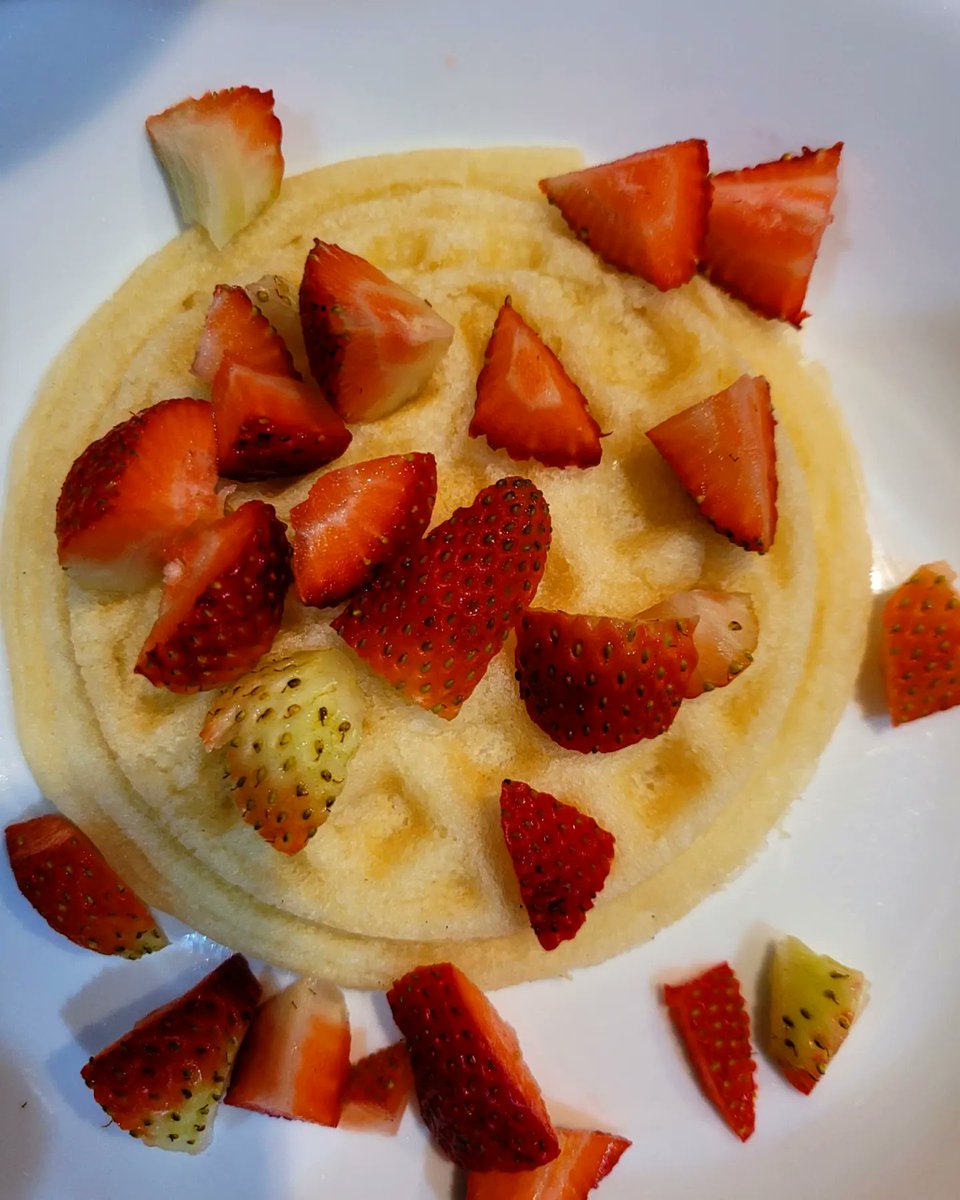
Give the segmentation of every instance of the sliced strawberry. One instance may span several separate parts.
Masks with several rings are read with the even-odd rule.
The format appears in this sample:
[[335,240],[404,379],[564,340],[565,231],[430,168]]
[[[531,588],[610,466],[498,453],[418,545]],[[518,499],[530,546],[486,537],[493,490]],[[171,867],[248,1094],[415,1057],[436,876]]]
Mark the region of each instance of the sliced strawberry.
[[317,478],[305,500],[291,510],[290,520],[293,531],[293,567],[297,591],[303,604],[321,607],[338,604],[369,580],[378,566],[394,559],[403,548],[422,536],[432,516],[437,486],[436,461],[431,453],[417,453],[405,455],[392,455],[332,470]]
[[242,287],[220,284],[215,288],[198,346],[191,368],[191,373],[212,386],[225,358],[261,373],[297,378],[292,357],[283,339]]
[[313,376],[347,422],[372,421],[382,418],[412,399],[421,389],[449,347],[455,330],[428,303],[394,282],[366,260],[335,245],[317,240],[307,259],[300,291],[300,313],[306,349]]
[[561,942],[573,938],[584,923],[597,895],[602,889],[613,861],[615,838],[590,816],[546,793],[535,791],[526,783],[503,780],[500,799],[501,829],[518,881],[522,900],[537,938],[545,950],[555,949]]
[[842,142],[828,149],[808,150],[750,168],[719,173],[712,178],[712,199],[701,267],[712,281],[762,315],[785,320],[798,326],[808,314],[803,311],[804,299],[823,234],[832,220],[831,209],[838,187],[837,176]]
[[560,1155],[551,1162],[532,1171],[509,1172],[497,1171],[472,1172],[468,1175],[465,1200],[584,1200],[614,1168],[623,1154],[633,1144],[627,1139],[603,1132],[556,1128],[560,1149]]
[[299,313],[298,289],[283,277],[276,275],[264,275],[252,283],[245,285],[244,289],[254,305],[282,339],[292,358],[297,377],[307,378],[311,374],[306,355]]
[[883,611],[883,636],[881,648],[887,703],[892,722],[895,726],[960,704],[960,596],[953,584],[957,574],[946,562],[935,562],[921,567],[888,598]]
[[520,616],[534,598],[545,568],[551,533],[549,510],[542,494],[527,479],[509,478],[483,489],[469,506],[463,507],[376,575],[331,623],[357,654],[407,698],[449,720],[455,717],[480,680]]
[[56,531],[59,561],[82,586],[128,591],[143,587],[157,577],[178,536],[195,524],[216,519],[221,507],[214,491],[217,483],[216,448],[211,406],[202,400],[186,398],[163,401],[136,414],[87,447],[69,469],[56,506]]
[[117,954],[132,960],[169,944],[144,902],[119,878],[87,835],[61,814],[49,814],[8,826],[5,831],[6,847],[14,878],[20,891],[49,926],[73,942],[102,954]]
[[759,639],[759,627],[751,596],[747,594],[697,589],[676,593],[639,614],[638,621],[689,619],[693,627],[693,639],[697,652],[697,662],[687,679],[685,698],[694,698],[705,692],[726,686],[750,665]]
[[647,431],[647,435],[700,508],[701,513],[721,533],[745,549],[764,553],[773,545],[777,520],[777,480],[774,413],[771,406],[769,385],[763,377],[742,376],[723,391],[679,413]]
[[214,1119],[229,1081],[233,1063],[259,999],[260,986],[241,954],[232,956],[187,993],[144,1017],[125,1035],[91,1059],[80,1072],[96,1100],[117,1125],[150,1146],[193,1153],[201,1151],[210,1141]]
[[238,1058],[225,1103],[278,1117],[303,1120],[334,1127],[340,1119],[342,1096],[349,1069],[350,1029],[345,1001],[341,990],[330,983],[304,977],[268,1000],[258,1010]]
[[509,298],[499,310],[485,353],[485,363],[478,378],[475,411],[469,427],[470,437],[485,437],[492,449],[504,449],[513,460],[534,459],[550,467],[587,467],[597,465],[601,457],[600,428],[588,411],[586,398],[569,376],[558,358],[512,307]]
[[691,139],[628,156],[615,161],[540,181],[540,187],[550,202],[557,206],[573,232],[604,260],[625,271],[642,277],[664,291],[689,281],[696,271],[703,244],[710,200],[707,144],[702,139]]
[[520,693],[532,721],[557,744],[582,753],[611,752],[665,732],[672,723],[686,691],[688,677],[698,661],[690,620],[629,622],[609,617],[571,615],[561,611],[531,610],[523,614],[517,629],[515,660]]
[[213,385],[212,399],[220,473],[228,478],[247,481],[303,474],[316,469],[343,454],[351,440],[350,431],[317,388],[296,379],[261,373],[227,359],[222,364]]
[[143,646],[135,670],[154,684],[182,694],[222,686],[252,668],[270,647],[281,622],[285,596],[291,580],[289,543],[271,505],[251,500],[212,525],[183,540],[177,558],[167,564],[159,615]]
[[188,98],[145,121],[156,154],[174,189],[184,222],[203,225],[215,246],[221,248],[278,196],[285,163],[280,149],[282,128],[274,113],[274,93],[244,86],[204,94],[200,99]]
[[407,1042],[422,1116],[441,1151],[456,1164],[470,1171],[518,1171],[540,1166],[556,1158],[560,1148],[538,1087],[522,1057],[515,1032],[498,1014],[484,994],[452,964],[440,963],[414,969],[395,982],[387,995],[394,1018]]
[[750,1037],[750,1023],[737,977],[727,963],[721,963],[683,985],[664,987],[664,999],[692,1066],[706,1095],[714,1104],[727,1124],[743,1142],[754,1132],[756,1086],[754,1081],[755,1065]]
[[401,1041],[364,1057],[352,1066],[343,1095],[343,1109],[340,1123],[343,1127],[368,1130],[393,1135],[398,1129],[404,1112],[414,1091],[414,1079],[405,1042]]

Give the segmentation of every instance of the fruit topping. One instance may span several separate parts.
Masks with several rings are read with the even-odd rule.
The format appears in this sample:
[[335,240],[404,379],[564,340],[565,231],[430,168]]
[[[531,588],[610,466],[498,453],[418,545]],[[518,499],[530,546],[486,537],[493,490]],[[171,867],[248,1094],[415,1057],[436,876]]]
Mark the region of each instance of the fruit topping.
[[191,369],[192,374],[212,386],[225,358],[261,373],[296,378],[296,372],[292,357],[282,337],[244,289],[238,286],[219,284],[214,290]]
[[195,1154],[209,1143],[219,1103],[227,1087],[236,1054],[258,1002],[261,987],[241,955],[232,956],[187,993],[144,1017],[124,1036],[89,1060],[81,1073],[99,1105],[118,1126],[150,1146]]
[[702,139],[691,139],[628,156],[619,160],[539,181],[540,187],[550,202],[557,206],[571,230],[599,256],[621,270],[643,277],[662,291],[687,283],[696,272],[706,230],[710,195],[707,145]]
[[647,609],[638,616],[639,620],[688,619],[691,623],[693,640],[697,653],[697,664],[688,674],[685,698],[690,699],[730,683],[752,663],[759,636],[759,627],[751,597],[747,594],[697,589],[676,593]]
[[200,224],[207,231],[213,244],[220,249],[278,196],[283,176],[284,162],[281,150],[282,127],[274,112],[274,93],[243,86],[207,93],[198,99],[188,98],[145,121],[156,154],[172,185],[184,222]]
[[244,820],[278,851],[291,855],[300,851],[323,823],[345,783],[347,768],[361,740],[364,705],[349,662],[339,650],[311,650],[266,661],[219,696],[209,712],[200,735],[208,752],[223,748],[226,784]]
[[182,694],[222,686],[253,668],[270,647],[281,623],[285,596],[291,580],[289,543],[272,507],[260,501],[248,501],[226,517],[182,540],[177,557],[166,565],[159,615],[143,646],[135,670],[154,684]]
[[526,783],[504,780],[500,796],[501,828],[532,928],[543,948],[549,950],[574,937],[584,923],[597,895],[602,889],[613,861],[615,838],[590,816],[546,793],[535,791]]
[[532,1171],[510,1172],[495,1171],[471,1172],[467,1178],[465,1200],[584,1200],[614,1168],[623,1154],[632,1144],[628,1139],[603,1132],[556,1128],[560,1149],[559,1156],[549,1163]]
[[245,285],[244,290],[254,305],[280,336],[289,352],[296,372],[301,378],[307,378],[311,374],[304,344],[299,312],[299,300],[297,288],[282,276],[274,275],[265,275],[252,283]]
[[519,1171],[540,1166],[558,1157],[559,1144],[538,1087],[524,1061],[514,1030],[500,1017],[487,997],[459,970],[447,962],[415,968],[394,983],[387,996],[395,1020],[407,1042],[421,1114],[440,1150],[456,1164],[470,1171]]
[[322,607],[340,603],[370,579],[377,567],[394,559],[404,547],[421,538],[431,518],[437,490],[436,461],[431,453],[415,453],[378,458],[329,471],[317,479],[305,500],[291,510],[290,521],[293,531],[293,569],[297,593],[304,604]]
[[462,508],[382,569],[331,623],[349,645],[406,698],[448,719],[455,717],[480,680],[521,615],[534,598],[544,571],[551,537],[550,515],[546,500],[530,481],[512,476],[483,489],[471,504]]
[[103,954],[114,954],[133,959],[165,947],[169,942],[144,902],[123,882],[89,838],[78,827],[61,814],[48,814],[8,826],[5,832],[6,847],[14,878],[20,891],[51,928],[81,946]]
[[137,413],[89,445],[70,467],[56,505],[56,532],[60,565],[70,569],[71,577],[85,587],[132,592],[156,579],[178,538],[193,525],[216,519],[221,507],[215,492],[217,481],[216,447],[211,407],[205,401],[187,398],[163,401]]
[[684,410],[647,431],[647,435],[699,507],[703,516],[721,533],[745,549],[764,553],[773,545],[777,519],[777,481],[774,414],[771,406],[769,385],[764,378],[744,375],[724,390]]
[[335,245],[316,240],[307,258],[300,293],[300,314],[306,351],[314,377],[346,422],[373,421],[386,416],[416,396],[445,354],[453,338],[454,328],[423,300],[396,283],[369,262]]
[[340,1124],[344,1127],[383,1133],[390,1135],[395,1134],[414,1090],[413,1074],[405,1042],[401,1040],[361,1059],[352,1066],[343,1095],[343,1106]]
[[935,562],[921,567],[888,598],[883,609],[881,654],[887,703],[892,723],[896,725],[951,708],[960,702],[960,596],[953,585],[956,574],[946,562]]

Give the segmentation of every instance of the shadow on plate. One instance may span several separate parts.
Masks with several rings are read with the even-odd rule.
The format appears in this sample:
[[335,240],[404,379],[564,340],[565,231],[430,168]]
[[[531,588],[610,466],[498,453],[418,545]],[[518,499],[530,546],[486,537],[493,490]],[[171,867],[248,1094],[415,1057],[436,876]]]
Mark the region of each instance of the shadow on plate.
[[48,1141],[48,1131],[44,1111],[33,1088],[6,1048],[0,1043],[0,1143],[3,1147],[2,1155],[3,1171],[2,1193],[5,1200],[25,1200],[32,1195]]

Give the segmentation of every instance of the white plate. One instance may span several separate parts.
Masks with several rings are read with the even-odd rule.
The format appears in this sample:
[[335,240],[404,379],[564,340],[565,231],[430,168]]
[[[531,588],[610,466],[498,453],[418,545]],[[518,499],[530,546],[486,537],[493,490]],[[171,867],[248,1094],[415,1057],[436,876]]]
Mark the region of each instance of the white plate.
[[[594,161],[684,137],[707,136],[715,166],[746,165],[801,146],[846,141],[841,203],[810,293],[806,346],[829,364],[868,474],[879,589],[921,562],[945,556],[960,566],[960,420],[958,172],[953,123],[960,108],[960,1],[892,0],[718,3],[714,0],[438,3],[365,0],[275,5],[6,3],[0,8],[0,238],[5,287],[0,336],[0,423],[6,449],[47,363],[97,303],[178,227],[142,130],[143,118],[187,94],[245,81],[276,90],[289,172],[363,152],[448,144],[578,142]],[[956,848],[960,841],[960,712],[894,730],[852,705],[813,783],[760,858],[740,878],[650,945],[572,979],[510,989],[497,997],[556,1111],[629,1135],[635,1144],[598,1195],[616,1197],[867,1200],[948,1200],[958,1192],[956,1012],[960,998]],[[451,1196],[455,1183],[409,1115],[397,1140],[329,1131],[224,1110],[210,1151],[196,1159],[146,1150],[104,1123],[77,1074],[86,1058],[150,1007],[194,981],[219,950],[183,929],[174,948],[145,963],[107,962],[60,941],[31,913],[0,866],[0,1195],[6,1200],[190,1200],[224,1193],[234,1200]],[[666,972],[729,956],[751,991],[770,930],[789,930],[867,971],[873,998],[827,1080],[810,1099],[791,1091],[761,1059],[758,1129],[742,1147],[699,1096],[657,1002],[655,983]],[[0,816],[4,823],[37,806],[36,788],[20,758],[6,699],[0,717]],[[353,1022],[371,1048],[390,1036],[382,1000],[351,994]]]

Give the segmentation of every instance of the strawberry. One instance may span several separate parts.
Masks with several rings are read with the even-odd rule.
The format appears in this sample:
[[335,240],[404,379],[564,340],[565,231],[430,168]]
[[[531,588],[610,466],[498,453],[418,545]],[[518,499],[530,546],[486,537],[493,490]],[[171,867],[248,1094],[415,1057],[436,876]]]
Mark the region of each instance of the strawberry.
[[503,780],[500,798],[501,828],[534,933],[545,950],[555,949],[561,942],[573,938],[584,923],[596,896],[602,889],[613,861],[615,838],[590,816],[546,793],[535,791],[526,783]]
[[340,1125],[345,1127],[375,1131],[391,1135],[396,1132],[414,1089],[413,1074],[405,1042],[401,1040],[388,1047],[366,1056],[352,1066],[343,1095],[343,1107]]
[[477,380],[475,410],[469,428],[470,437],[485,437],[492,449],[504,449],[513,460],[534,459],[550,467],[594,467],[601,459],[600,428],[588,411],[586,398],[567,374],[561,362],[513,308],[508,298],[500,309],[485,351],[485,362]]
[[647,435],[700,508],[701,513],[721,533],[745,549],[765,553],[774,542],[777,518],[777,481],[774,414],[771,407],[769,385],[764,378],[744,375],[724,390],[684,410],[647,431]]
[[687,687],[687,678],[698,661],[689,620],[629,622],[609,617],[571,615],[561,611],[531,610],[524,614],[517,629],[515,661],[521,696],[531,720],[557,744],[582,753],[611,752],[663,733],[672,723]]
[[755,1065],[750,1037],[750,1023],[737,977],[727,963],[721,963],[682,985],[664,987],[664,999],[692,1066],[706,1095],[714,1104],[727,1124],[743,1142],[755,1131]]
[[144,902],[119,878],[87,835],[61,814],[49,814],[7,826],[5,833],[7,851],[14,878],[20,891],[48,924],[73,942],[102,954],[117,954],[132,960],[169,944]]
[[264,275],[252,283],[245,285],[244,289],[253,304],[272,326],[283,341],[293,361],[294,372],[297,377],[306,378],[311,374],[306,355],[299,313],[299,302],[297,289],[284,277],[276,275]]
[[556,1158],[560,1147],[538,1087],[523,1059],[514,1030],[502,1019],[482,992],[450,962],[416,968],[395,982],[386,995],[395,1020],[406,1039],[423,1119],[441,1151],[456,1164],[470,1171],[514,1171],[535,1168]]
[[224,776],[243,819],[279,852],[296,854],[317,831],[344,786],[347,767],[361,739],[364,704],[348,661],[340,651],[329,649],[302,652],[263,663],[218,697],[208,714],[200,734],[207,751],[224,750]]
[[828,149],[808,150],[750,168],[719,173],[712,178],[712,199],[701,267],[711,280],[763,316],[785,320],[798,326],[808,314],[803,311],[804,298],[823,234],[832,220],[831,209],[838,187],[837,175],[842,142]]
[[632,1143],[625,1138],[602,1132],[556,1128],[560,1149],[559,1156],[551,1162],[534,1170],[508,1173],[500,1171],[472,1172],[467,1177],[465,1200],[586,1200],[588,1194],[609,1174]]
[[687,677],[685,698],[692,699],[705,692],[726,686],[751,664],[759,636],[759,628],[751,597],[747,594],[695,589],[674,594],[640,613],[637,620],[689,619],[693,628],[692,636],[697,653],[697,663]]
[[293,568],[297,593],[304,604],[322,607],[338,604],[368,581],[378,566],[395,558],[404,547],[422,537],[433,512],[437,486],[436,461],[431,453],[416,453],[405,455],[392,455],[332,470],[317,478],[305,500],[291,510],[290,520],[293,531]]
[[264,1003],[257,1012],[238,1057],[225,1103],[282,1118],[304,1120],[327,1126],[339,1124],[342,1094],[349,1069],[350,1031],[345,999],[339,988],[322,980],[302,978]]
[[858,1013],[865,986],[864,974],[823,955],[818,955],[797,938],[787,937],[775,946],[771,969],[769,1049],[773,1058],[791,1084],[805,1094],[809,1094],[825,1073],[830,1062],[842,1045]]
[[957,575],[946,562],[935,562],[921,567],[887,599],[882,618],[883,632],[881,651],[887,703],[892,722],[895,726],[960,704],[960,673],[956,668],[960,655],[960,596],[952,584]]
[[453,339],[454,328],[431,308],[429,304],[397,284],[364,259],[337,246],[316,240],[307,258],[300,291],[300,313],[306,351],[314,377],[347,422],[374,421],[386,416],[417,395],[444,355]]
[[297,378],[292,357],[283,339],[260,309],[254,303],[246,290],[238,286],[219,284],[214,291],[191,369],[193,374],[209,385],[213,385],[225,358],[261,373]]
[[253,667],[270,647],[281,622],[285,596],[291,580],[289,543],[272,507],[260,501],[249,501],[227,516],[182,541],[177,558],[166,565],[159,615],[140,652],[135,671],[154,684],[182,694],[224,685]]
[[188,98],[145,121],[156,154],[173,187],[183,220],[203,226],[218,250],[268,206],[279,193],[284,167],[281,145],[282,126],[274,114],[274,93],[243,86],[204,94],[200,99]]
[[572,231],[600,257],[625,272],[641,276],[661,290],[668,290],[689,281],[696,272],[706,229],[710,199],[707,144],[702,139],[691,139],[628,156],[605,164],[541,180],[540,187],[551,203],[557,206]]
[[216,448],[211,406],[202,400],[186,398],[163,401],[137,413],[88,446],[70,467],[56,505],[56,530],[59,563],[83,586],[130,592],[144,586],[157,577],[177,538],[192,525],[215,519],[221,508],[214,491],[217,483]]
[[228,478],[247,481],[304,474],[340,456],[352,440],[349,430],[318,389],[296,379],[261,373],[227,358],[222,364],[213,385],[212,399],[220,473]]
[[533,599],[544,571],[551,535],[550,515],[545,499],[529,480],[514,477],[502,480],[480,491],[472,504],[462,508],[379,572],[332,622],[332,626],[370,666],[410,700],[449,720],[455,717],[484,674],[520,616]]
[[117,1125],[150,1146],[193,1153],[203,1150],[210,1140],[218,1106],[228,1084],[234,1060],[259,999],[260,986],[241,954],[232,956],[187,993],[146,1016],[117,1041],[89,1060],[80,1073],[97,1102]]

